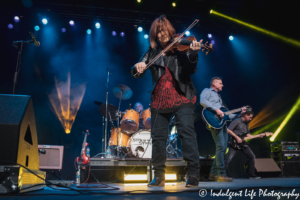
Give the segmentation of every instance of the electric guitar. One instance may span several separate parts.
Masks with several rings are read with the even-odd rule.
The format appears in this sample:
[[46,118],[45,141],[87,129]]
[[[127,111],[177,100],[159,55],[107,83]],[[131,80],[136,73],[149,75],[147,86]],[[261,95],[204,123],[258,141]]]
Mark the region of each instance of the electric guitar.
[[[242,109],[240,108],[228,111],[230,110],[226,109],[228,108],[222,107],[220,109],[224,114],[223,118],[221,118],[215,113],[211,111],[206,108],[203,109],[202,114],[203,120],[207,123],[210,128],[219,129],[221,129],[227,121],[232,121],[229,117],[230,114],[236,113],[242,111]],[[247,110],[245,111],[250,111],[253,109],[249,106],[245,106]]]
[[78,165],[85,165],[90,163],[90,159],[86,154],[86,148],[88,145],[88,143],[86,141],[87,137],[89,134],[89,130],[85,130],[87,131],[83,134],[85,135],[84,140],[82,146],[81,152],[81,156],[76,158],[76,161]]
[[249,144],[245,141],[248,140],[259,138],[262,136],[260,135],[265,135],[267,137],[273,135],[273,133],[267,132],[263,133],[257,135],[247,136],[247,133],[243,133],[242,135],[238,135],[238,138],[239,136],[242,140],[242,143],[238,143],[235,137],[231,136],[229,142],[230,146],[235,149],[238,150],[240,150],[244,148],[244,145]]

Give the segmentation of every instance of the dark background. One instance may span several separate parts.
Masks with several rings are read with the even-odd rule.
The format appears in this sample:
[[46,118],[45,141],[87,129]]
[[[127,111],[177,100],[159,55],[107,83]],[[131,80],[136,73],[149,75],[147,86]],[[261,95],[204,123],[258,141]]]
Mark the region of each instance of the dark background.
[[[102,126],[102,117],[93,101],[97,100],[105,102],[105,87],[108,67],[111,71],[109,87],[109,103],[118,106],[118,99],[112,95],[112,86],[123,83],[132,89],[133,95],[131,99],[122,101],[121,108],[122,112],[128,108],[129,102],[133,105],[139,100],[147,109],[150,103],[151,75],[149,70],[142,79],[133,79],[130,74],[130,69],[148,48],[149,42],[143,36],[148,33],[152,21],[161,14],[166,14],[178,33],[182,31],[197,18],[201,21],[190,32],[199,40],[210,41],[206,34],[211,33],[215,42],[215,51],[207,56],[203,53],[199,53],[198,71],[192,77],[197,90],[197,106],[195,116],[195,127],[198,137],[199,152],[201,156],[214,155],[215,147],[212,137],[200,117],[199,95],[204,88],[209,87],[210,79],[214,76],[222,76],[224,85],[222,96],[228,107],[233,109],[245,105],[251,105],[257,114],[276,97],[281,96],[271,107],[275,112],[269,117],[271,121],[285,117],[299,96],[299,59],[300,47],[214,15],[209,14],[210,9],[260,27],[292,39],[299,40],[299,6],[296,1],[256,1],[186,0],[178,0],[175,9],[171,5],[172,1],[144,0],[139,4],[135,1],[101,1],[89,0],[80,2],[63,0],[56,1],[44,0],[12,0],[0,2],[1,51],[0,94],[11,94],[13,89],[13,79],[17,58],[17,51],[11,44],[14,40],[30,40],[28,32],[32,31],[41,44],[38,48],[33,45],[24,45],[21,68],[15,94],[31,95],[35,113],[39,144],[64,145],[65,149],[62,177],[68,177],[73,171],[74,158],[79,156],[84,130],[89,129],[91,134],[87,137],[92,156],[101,152]],[[68,72],[71,74],[71,89],[86,82],[86,90],[70,134],[66,135],[59,121],[52,110],[48,96],[55,87],[54,76],[60,81],[66,81]],[[296,141],[296,132],[300,132],[298,109],[276,139]],[[257,152],[268,152],[270,142],[265,138],[251,143],[256,146]],[[277,120],[278,122],[269,127],[267,131],[275,132],[282,120]],[[13,21],[14,15],[22,16],[19,23]],[[94,25],[96,21],[101,22],[101,29],[96,29]],[[43,25],[41,21],[44,17],[48,19],[48,25]],[[140,25],[145,29],[140,34],[136,29]],[[71,19],[75,21],[75,26],[71,27],[68,23]],[[227,40],[230,33],[235,37],[233,41]],[[38,31],[33,30],[36,24],[42,28]],[[9,22],[14,25],[14,29],[8,29]],[[86,33],[87,29],[93,30],[91,36]],[[111,31],[116,31],[118,36],[112,36]],[[61,28],[66,28],[66,33],[61,33]],[[125,33],[124,37],[119,36],[121,31]]]

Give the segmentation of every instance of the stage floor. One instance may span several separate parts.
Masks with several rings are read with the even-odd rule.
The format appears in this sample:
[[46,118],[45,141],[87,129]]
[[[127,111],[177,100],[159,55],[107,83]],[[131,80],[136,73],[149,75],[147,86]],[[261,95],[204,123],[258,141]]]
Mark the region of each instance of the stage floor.
[[[156,187],[148,188],[146,183],[138,184],[91,184],[72,185],[71,189],[65,188],[46,187],[42,190],[14,195],[0,196],[1,199],[37,199],[50,200],[87,199],[91,200],[98,199],[141,199],[145,200],[162,199],[172,200],[195,199],[202,199],[205,195],[205,199],[230,199],[230,194],[232,199],[274,199],[279,199],[276,195],[279,191],[281,196],[280,200],[285,199],[300,199],[300,178],[263,178],[258,180],[240,179],[234,179],[234,181],[230,183],[220,182],[200,182],[199,187],[187,188],[185,186],[185,182],[179,182],[167,183],[165,187]],[[283,196],[289,193],[293,195],[289,197]]]

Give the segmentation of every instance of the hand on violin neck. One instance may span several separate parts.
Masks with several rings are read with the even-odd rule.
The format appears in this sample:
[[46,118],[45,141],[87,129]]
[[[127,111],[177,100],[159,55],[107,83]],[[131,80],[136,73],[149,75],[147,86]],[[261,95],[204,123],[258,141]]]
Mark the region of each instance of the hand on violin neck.
[[190,45],[190,54],[194,56],[197,55],[201,48],[202,44],[202,40],[203,42],[202,38],[199,42],[195,41],[193,41]]

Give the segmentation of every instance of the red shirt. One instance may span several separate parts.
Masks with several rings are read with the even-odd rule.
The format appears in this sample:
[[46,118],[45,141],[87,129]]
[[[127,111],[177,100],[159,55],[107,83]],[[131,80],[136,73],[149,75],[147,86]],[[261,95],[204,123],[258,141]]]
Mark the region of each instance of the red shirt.
[[180,109],[181,108],[189,108],[194,107],[196,100],[196,95],[190,100],[184,96],[184,94],[179,93],[180,90],[177,85],[176,82],[171,73],[167,67],[165,67],[165,72],[163,75],[159,80],[155,88],[154,89],[152,96],[152,101],[150,107],[152,110],[156,110],[160,113],[167,113],[174,112]]

